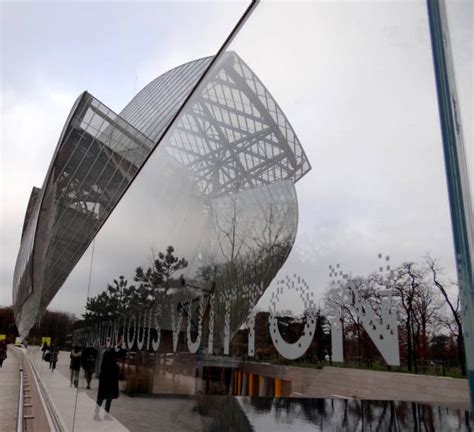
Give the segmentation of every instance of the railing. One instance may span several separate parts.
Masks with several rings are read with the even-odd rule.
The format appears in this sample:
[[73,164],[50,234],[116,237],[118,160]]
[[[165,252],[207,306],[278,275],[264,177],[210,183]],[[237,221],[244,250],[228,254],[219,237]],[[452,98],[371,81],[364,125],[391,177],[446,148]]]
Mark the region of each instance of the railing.
[[23,427],[24,405],[24,383],[23,368],[21,365],[19,370],[20,378],[20,384],[18,400],[18,408],[17,417],[16,428],[16,432],[23,432]]
[[16,426],[16,432],[23,432],[26,428],[25,421],[30,419],[34,419],[34,416],[31,414],[26,414],[26,408],[32,409],[31,397],[30,390],[30,386],[29,379],[27,371],[23,368],[23,364],[21,362],[19,371],[20,377],[20,381],[18,401],[17,419]]

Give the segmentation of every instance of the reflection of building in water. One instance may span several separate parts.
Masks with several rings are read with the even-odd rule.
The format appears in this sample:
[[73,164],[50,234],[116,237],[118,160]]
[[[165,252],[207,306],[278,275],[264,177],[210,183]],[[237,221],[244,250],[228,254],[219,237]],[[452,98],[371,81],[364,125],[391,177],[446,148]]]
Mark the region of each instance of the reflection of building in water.
[[[118,116],[86,92],[78,98],[68,118],[42,188],[34,188],[27,209],[19,254],[15,270],[13,293],[16,321],[21,335],[26,335],[51,301],[151,154],[155,162],[153,196],[149,197],[177,213],[193,211],[192,217],[202,222],[198,237],[192,224],[179,226],[180,239],[168,237],[166,227],[173,224],[172,217],[163,222],[162,248],[180,241],[187,243],[187,259],[191,264],[185,276],[190,286],[198,287],[215,297],[216,334],[226,320],[228,337],[235,333],[288,256],[296,236],[298,212],[294,184],[311,168],[296,135],[280,108],[256,76],[237,54],[225,53],[208,71],[213,58],[205,58],[182,65],[162,75],[147,85]],[[173,301],[181,303],[192,290],[184,290]],[[186,100],[201,78],[205,76],[190,99]],[[222,341],[222,334],[214,337]],[[177,205],[177,194],[182,196]]]

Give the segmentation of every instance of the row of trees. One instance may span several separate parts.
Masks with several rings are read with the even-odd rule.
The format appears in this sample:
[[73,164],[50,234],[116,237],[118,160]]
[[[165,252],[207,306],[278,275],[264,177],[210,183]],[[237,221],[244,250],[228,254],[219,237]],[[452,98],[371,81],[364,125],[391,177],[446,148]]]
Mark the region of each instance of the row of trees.
[[[377,350],[357,316],[354,299],[349,286],[358,290],[364,300],[368,302],[381,318],[382,297],[391,292],[399,323],[399,336],[401,359],[410,371],[416,371],[420,361],[449,360],[456,362],[465,375],[465,359],[459,299],[456,284],[444,281],[442,270],[435,259],[427,257],[422,263],[406,262],[392,270],[389,275],[374,273],[364,276],[350,277],[328,288],[323,297],[323,308],[316,313],[318,323],[314,340],[305,357],[309,360],[314,359],[322,360],[331,349],[327,330],[329,318],[340,318],[343,327],[345,356],[350,359],[356,357],[370,361],[381,359],[377,354]],[[152,265],[146,268],[138,267],[135,272],[134,285],[130,285],[122,275],[97,296],[88,300],[84,318],[102,321],[113,320],[124,313],[132,313],[147,309],[156,302],[166,302],[169,295],[179,289],[190,290],[198,288],[181,277],[175,277],[176,273],[188,267],[187,261],[174,255],[174,248],[170,245],[166,251],[154,257]],[[261,356],[276,355],[268,333],[268,313],[258,312],[256,320],[256,347]],[[305,319],[298,319],[289,313],[279,319],[281,333],[289,343],[298,339]],[[238,353],[245,353],[246,332],[240,332],[234,344],[240,346]],[[216,271],[209,266],[201,269],[201,278],[209,283]]]
[[[32,328],[27,339],[32,343],[39,343],[43,336],[51,337],[52,342],[62,347],[66,346],[68,342],[68,337],[78,323],[78,319],[75,315],[63,312],[51,310],[47,310],[39,323]],[[0,334],[5,334],[8,343],[13,343],[19,334],[15,322],[12,307],[0,307]]]
[[434,360],[456,360],[464,376],[466,372],[463,335],[458,290],[455,282],[446,282],[443,278],[443,273],[436,259],[427,256],[421,263],[405,262],[386,275],[372,273],[365,277],[350,277],[329,288],[324,295],[324,313],[329,317],[340,318],[344,331],[344,347],[348,357],[371,358],[376,351],[357,316],[354,301],[349,286],[359,290],[363,299],[369,303],[380,317],[382,298],[387,292],[391,293],[398,318],[400,349],[402,360],[410,371],[416,370],[420,361],[430,362]]
[[[317,311],[317,327],[313,343],[305,356],[308,360],[322,360],[331,349],[328,331],[328,319],[340,318],[343,329],[345,357],[376,360],[381,358],[357,316],[354,298],[349,287],[358,290],[362,298],[369,303],[380,317],[382,301],[387,292],[391,292],[398,319],[401,360],[410,371],[416,370],[420,362],[430,362],[435,360],[454,361],[458,364],[464,376],[466,372],[461,314],[457,287],[455,283],[446,281],[437,260],[428,257],[420,263],[406,262],[392,270],[389,275],[374,273],[364,276],[348,277],[329,287],[323,297],[323,308]],[[165,303],[179,290],[195,291],[200,288],[177,274],[188,266],[187,259],[175,256],[174,247],[169,246],[166,251],[154,256],[150,267],[136,267],[133,286],[121,275],[101,293],[88,300],[84,317],[85,321],[112,321],[124,314],[132,314],[148,309],[158,303]],[[81,325],[72,315],[59,312],[47,311],[40,324],[31,330],[30,336],[51,336],[60,344],[65,344],[67,335],[73,328]],[[268,333],[268,312],[258,312],[255,329],[257,354],[263,357],[277,355]],[[288,342],[295,342],[301,333],[305,318],[298,319],[289,313],[279,319],[281,333]],[[11,308],[0,308],[0,330],[13,338],[17,335]],[[209,283],[215,276],[216,270],[209,267],[202,267],[199,278]],[[234,344],[239,345],[238,353],[245,353],[246,335],[241,331]]]
[[[313,316],[316,321],[315,333],[310,346],[306,352],[299,360],[305,362],[322,363],[331,352],[331,344],[329,328],[329,324],[321,309],[318,309]],[[255,358],[258,360],[267,360],[276,359],[283,360],[279,355],[272,341],[268,324],[270,312],[264,311],[257,311],[255,318]],[[279,314],[279,329],[284,340],[290,343],[296,343],[303,333],[306,318],[304,315],[301,317],[295,316],[289,311]],[[231,353],[238,356],[246,357],[248,352],[248,328],[239,330],[231,345]]]
[[170,245],[165,252],[160,252],[157,256],[153,256],[152,265],[146,268],[140,267],[136,268],[134,279],[135,284],[130,285],[127,279],[122,275],[113,280],[113,284],[109,284],[105,290],[96,296],[88,299],[84,316],[86,321],[112,321],[125,313],[130,314],[148,309],[153,305],[167,301],[167,297],[173,292],[179,289],[189,289],[183,277],[175,277],[176,272],[186,268],[188,264],[185,258],[179,258],[174,255],[174,248]]

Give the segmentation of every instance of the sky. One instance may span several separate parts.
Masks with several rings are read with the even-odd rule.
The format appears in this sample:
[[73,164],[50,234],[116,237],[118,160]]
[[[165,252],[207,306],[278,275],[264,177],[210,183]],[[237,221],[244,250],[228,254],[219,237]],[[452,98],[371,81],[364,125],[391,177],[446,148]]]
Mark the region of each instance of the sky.
[[[328,266],[337,263],[347,272],[366,274],[379,268],[378,253],[389,255],[393,266],[407,260],[419,261],[428,253],[441,260],[447,281],[455,279],[452,242],[428,30],[424,2],[331,2],[297,3],[261,3],[231,46],[250,66],[279,103],[296,132],[313,168],[296,186],[299,208],[299,229],[293,251],[275,280],[294,274],[302,276],[320,299],[328,283]],[[2,87],[1,168],[1,223],[0,304],[10,304],[12,275],[18,249],[24,214],[31,187],[41,185],[65,119],[75,99],[85,89],[118,113],[147,82],[169,69],[187,61],[215,53],[243,11],[246,3],[113,3],[82,2],[28,3],[2,3],[1,8],[1,83]],[[449,3],[449,15],[466,145],[469,152],[472,144],[473,8],[469,1]],[[89,249],[51,306],[81,314],[90,260]],[[98,236],[93,293],[99,292],[117,262],[127,257],[110,258],[110,241],[120,230],[118,214]],[[301,306],[297,298],[289,293],[284,305],[297,311]],[[264,308],[274,287],[270,287],[259,305]]]
[[215,54],[247,6],[246,2],[117,2],[5,2],[1,1],[1,93],[2,97],[1,128],[1,219],[0,304],[11,304],[11,284],[26,206],[32,186],[41,186],[63,126],[74,102],[85,89],[118,113],[145,84],[171,68],[192,59]]

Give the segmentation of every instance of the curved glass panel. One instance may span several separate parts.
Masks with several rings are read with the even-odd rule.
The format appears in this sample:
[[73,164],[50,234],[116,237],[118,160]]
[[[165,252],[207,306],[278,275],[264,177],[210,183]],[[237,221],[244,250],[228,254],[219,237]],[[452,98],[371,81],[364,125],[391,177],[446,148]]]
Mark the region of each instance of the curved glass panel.
[[[147,85],[116,115],[87,93],[80,97],[68,121],[43,189],[33,191],[28,207],[16,280],[17,319],[26,331],[49,304],[58,305],[79,317],[69,332],[68,346],[61,346],[54,375],[39,346],[30,347],[30,356],[66,429],[152,430],[159,421],[164,430],[251,430],[368,429],[439,428],[445,430],[469,430],[469,398],[464,339],[470,332],[463,329],[457,287],[457,274],[427,10],[423,2],[313,3],[263,3],[247,15],[238,33],[219,55],[191,60],[162,74]],[[80,356],[84,377],[73,360]]]

